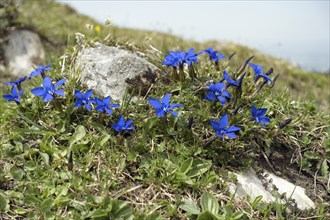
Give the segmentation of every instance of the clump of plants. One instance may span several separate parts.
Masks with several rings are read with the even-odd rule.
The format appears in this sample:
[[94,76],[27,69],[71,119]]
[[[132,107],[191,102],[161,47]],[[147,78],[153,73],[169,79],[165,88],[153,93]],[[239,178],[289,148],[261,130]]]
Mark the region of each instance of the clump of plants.
[[[24,176],[32,179],[46,175],[54,177],[45,184],[44,189],[40,190],[32,186],[28,187],[23,182],[24,190],[34,196],[41,192],[41,196],[25,197],[27,209],[22,208],[18,214],[15,208],[22,200],[0,193],[3,205],[0,210],[32,218],[36,214],[29,211],[38,204],[42,204],[39,211],[46,216],[77,217],[78,215],[89,218],[157,219],[159,215],[155,214],[157,209],[171,217],[178,217],[184,215],[218,219],[237,219],[247,215],[243,212],[236,211],[229,205],[220,210],[217,199],[210,193],[210,186],[225,189],[217,182],[219,178],[215,171],[223,172],[222,168],[229,167],[250,166],[261,151],[267,158],[274,143],[281,143],[291,131],[288,125],[292,120],[291,115],[280,114],[266,98],[275,84],[279,74],[272,78],[273,68],[264,71],[260,64],[251,63],[253,56],[249,57],[242,65],[235,69],[229,65],[235,53],[226,58],[222,53],[212,48],[197,52],[192,48],[187,51],[170,51],[163,63],[163,74],[149,90],[145,97],[139,96],[134,103],[128,93],[120,103],[113,103],[110,96],[101,98],[94,91],[79,84],[77,79],[73,75],[59,76],[56,64],[39,66],[28,76],[7,83],[10,93],[2,96],[8,101],[16,103],[17,107],[9,105],[14,114],[8,111],[4,114],[10,124],[18,123],[17,130],[5,135],[5,153],[10,159],[19,158],[10,170],[15,183],[22,181]],[[151,185],[153,190],[169,189],[161,195],[172,198],[165,202],[161,198],[158,202],[156,193],[148,199],[158,205],[149,210],[144,201],[134,203],[133,197],[127,194],[139,189],[147,197]],[[199,206],[189,200],[176,201],[170,196],[172,192],[185,198],[189,191],[196,195],[202,194]],[[214,65],[212,72],[205,72],[201,65],[201,56],[208,58],[203,65]],[[132,207],[122,200],[130,201],[139,208],[139,213],[134,216]],[[53,214],[62,209],[77,211]],[[270,213],[265,211],[266,218]],[[169,66],[171,72],[166,72]],[[36,167],[41,170],[35,172]]]

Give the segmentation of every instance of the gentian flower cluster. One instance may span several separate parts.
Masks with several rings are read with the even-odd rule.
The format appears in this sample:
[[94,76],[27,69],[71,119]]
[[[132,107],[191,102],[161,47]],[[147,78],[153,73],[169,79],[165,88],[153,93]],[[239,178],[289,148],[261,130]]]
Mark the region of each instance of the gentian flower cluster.
[[7,94],[3,95],[3,99],[4,98],[8,101],[14,101],[17,103],[15,104],[20,104],[20,98],[24,92],[21,87],[21,83],[25,81],[26,80],[26,76],[12,82],[8,82],[4,83],[7,85],[11,85],[12,86],[11,90],[11,94]]
[[127,120],[126,123],[123,116],[121,116],[118,122],[119,123],[113,124],[112,123],[112,128],[117,132],[123,132],[121,133],[129,131],[134,130],[134,126],[132,125],[133,121],[134,120]]
[[74,107],[79,107],[84,106],[89,112],[91,109],[91,104],[95,104],[96,103],[95,99],[91,98],[92,94],[93,93],[91,89],[87,91],[84,94],[77,90],[76,89],[74,94],[77,99],[78,100],[74,103]]
[[263,79],[267,82],[269,82],[267,81],[272,82],[271,78],[262,72],[262,66],[251,63],[249,64],[250,66],[254,71],[255,76],[254,80],[255,84],[258,80],[258,79],[263,78],[265,78]]
[[225,58],[225,57],[221,52],[217,51],[212,48],[209,48],[205,50],[204,49],[204,53],[208,55],[211,61],[213,61],[215,64],[216,70],[219,71],[219,60],[221,60]]
[[191,48],[188,52],[182,51],[171,51],[168,53],[170,54],[165,57],[165,61],[162,63],[167,66],[171,66],[175,68],[179,67],[179,69],[183,71],[183,68],[185,63],[189,66],[193,64],[198,62],[198,56],[201,52],[196,53],[194,52],[194,48]]
[[184,64],[188,64],[187,65],[189,69],[189,75],[192,79],[196,78],[195,72],[192,66],[193,63],[198,63],[198,55],[202,53],[202,52],[195,53],[194,48],[190,48],[188,52],[182,51],[171,51],[168,53],[170,54],[165,57],[165,60],[162,65],[171,66],[173,67],[174,75],[175,77],[177,73],[177,68],[179,68],[179,72],[180,72],[178,77],[179,81],[183,81],[185,79],[184,70]]
[[41,75],[43,79],[44,78],[46,77],[45,72],[45,71],[49,71],[51,70],[50,66],[53,64],[49,64],[45,66],[42,65],[38,66],[37,66],[35,70],[34,71],[30,73],[29,79],[31,79],[33,77]]
[[245,73],[236,81],[230,78],[230,77],[226,71],[224,71],[224,79],[225,79],[227,83],[226,88],[228,88],[230,86],[239,87],[237,88],[241,89],[243,80],[245,76]]
[[269,124],[270,123],[270,119],[266,116],[265,115],[267,111],[267,108],[258,108],[260,109],[256,108],[253,104],[252,107],[252,111],[251,109],[252,119],[257,123],[259,123],[264,126],[265,124]]
[[21,85],[21,83],[25,81],[27,77],[25,76],[21,78],[12,82],[7,82],[5,83],[6,85],[17,86],[15,87],[19,90],[22,90]]
[[213,83],[206,88],[209,92],[206,96],[205,99],[211,101],[215,101],[216,99],[222,104],[220,105],[225,105],[227,101],[227,99],[229,99],[232,97],[230,93],[226,90],[225,89],[225,84],[220,82],[219,83],[213,84]]
[[235,132],[240,130],[240,128],[235,126],[231,126],[227,128],[228,124],[228,115],[226,114],[219,119],[219,121],[214,121],[212,120],[210,121],[211,125],[216,132],[218,137],[222,138],[226,136],[233,139],[234,138],[236,138]]
[[107,97],[103,99],[95,98],[95,100],[97,105],[95,109],[96,110],[100,112],[103,112],[108,114],[110,115],[114,112],[110,109],[119,107],[119,104],[114,104],[110,102],[111,100],[110,96]]
[[151,106],[156,109],[156,113],[157,117],[161,117],[159,118],[165,117],[166,113],[169,113],[176,117],[178,116],[177,112],[172,111],[173,108],[177,108],[183,106],[180,104],[170,104],[170,100],[171,94],[167,94],[160,100],[153,98],[149,98],[148,100]]
[[11,94],[7,94],[3,95],[3,99],[4,98],[8,101],[14,101],[18,104],[20,104],[20,98],[22,95],[24,91],[25,90],[17,90],[15,86],[14,85],[11,89]]
[[37,96],[41,96],[43,98],[43,102],[49,102],[53,100],[53,99],[57,97],[54,95],[60,96],[64,96],[64,90],[62,89],[56,89],[67,81],[64,79],[60,80],[54,84],[52,82],[51,78],[47,76],[46,76],[43,81],[43,83],[41,87],[38,87],[31,90],[32,93]]
[[[249,64],[254,71],[254,84],[258,79],[263,78],[265,82],[259,87],[259,91],[265,83],[266,84],[273,81],[268,75],[274,70],[270,69],[267,73],[263,73],[261,66],[249,62],[253,57],[252,55],[236,72],[232,79],[227,71],[223,71],[223,80],[214,84],[212,83],[206,87],[207,92],[205,99],[209,101],[219,101],[222,107],[233,98],[227,89],[231,86],[236,89],[242,92],[242,86],[245,75],[245,67]],[[219,61],[226,57],[222,53],[211,48],[196,53],[193,47],[188,52],[182,51],[170,51],[165,58],[164,65],[173,67],[175,75],[178,68],[180,72],[179,80],[183,80],[185,75],[183,71],[185,65],[188,66],[190,79],[196,78],[193,65],[198,63],[198,56],[202,53],[208,54],[210,60],[215,63],[217,71],[219,68]],[[43,66],[37,66],[35,70],[30,73],[29,79],[38,76],[42,76],[43,80],[42,85],[31,90],[35,96],[40,96],[44,102],[49,102],[53,100],[57,101],[57,97],[64,96],[64,90],[60,88],[66,81],[66,79],[62,79],[54,83],[50,77],[45,75],[45,71],[51,71],[50,64]],[[119,107],[119,104],[111,103],[110,95],[104,98],[93,97],[93,91],[90,89],[85,92],[75,90],[74,94],[76,98],[74,105],[75,108],[84,107],[88,111],[95,110],[109,115],[113,114],[113,109]],[[178,113],[173,110],[184,105],[170,102],[171,94],[167,93],[161,99],[151,98],[148,99],[149,104],[155,109],[156,116],[163,119],[168,113],[178,118]],[[216,133],[217,137],[222,138],[227,137],[231,139],[236,138],[236,133],[242,129],[233,125],[229,126],[229,121],[228,114],[224,114],[218,121],[210,120],[210,124]],[[6,85],[12,86],[11,90],[11,94],[6,94],[2,96],[8,101],[14,101],[20,105],[22,95],[24,91],[20,84],[25,81],[27,77],[26,76],[12,82],[6,82]],[[134,130],[133,121],[128,118],[126,122],[122,114],[117,122],[111,125],[117,134],[122,134]],[[267,108],[258,108],[252,105],[251,113],[253,121],[264,126],[270,123],[270,119],[266,116]],[[234,107],[238,97],[237,93],[233,93],[235,100]],[[225,80],[226,84],[221,81]]]

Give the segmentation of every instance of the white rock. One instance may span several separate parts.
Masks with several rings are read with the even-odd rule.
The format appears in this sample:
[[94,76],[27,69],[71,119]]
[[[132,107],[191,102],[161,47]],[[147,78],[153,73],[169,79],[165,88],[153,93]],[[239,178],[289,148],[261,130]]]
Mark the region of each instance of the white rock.
[[121,100],[128,85],[125,81],[136,77],[141,76],[142,83],[151,83],[145,78],[144,74],[150,70],[150,72],[156,74],[158,68],[144,59],[128,51],[121,49],[100,44],[96,44],[93,48],[84,48],[77,56],[76,66],[80,69],[81,73],[80,78],[81,82],[86,84],[90,89],[94,89],[98,93],[104,96],[110,96],[114,99]]
[[45,55],[44,49],[39,36],[35,33],[27,30],[16,30],[9,35],[8,39],[8,43],[5,47],[4,56],[5,54],[5,61],[6,65],[14,76],[21,77],[29,74],[34,69],[33,66],[41,63],[39,62],[44,59]]
[[[242,173],[234,173],[237,177],[237,184],[232,184],[234,183],[229,184],[229,190],[231,194],[235,194],[235,196],[242,197],[249,195],[252,199],[252,200],[261,195],[264,202],[269,202],[276,201],[284,203],[286,201],[280,201],[276,198],[275,198],[268,188],[268,191],[253,169],[250,169]],[[272,184],[276,186],[280,194],[286,193],[286,198],[290,197],[295,200],[298,208],[302,210],[311,208],[315,208],[315,204],[305,193],[305,189],[299,186],[295,186],[295,185],[282,178],[275,175],[267,171],[263,174],[268,174],[265,178],[268,182],[272,179]]]

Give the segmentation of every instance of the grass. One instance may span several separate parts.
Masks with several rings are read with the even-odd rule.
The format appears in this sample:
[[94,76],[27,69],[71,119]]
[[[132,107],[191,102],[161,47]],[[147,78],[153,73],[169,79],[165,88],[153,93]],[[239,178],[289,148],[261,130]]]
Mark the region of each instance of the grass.
[[[255,61],[283,73],[273,89],[266,87],[256,96],[252,97],[255,86],[249,83],[253,75],[248,73],[242,96],[239,100],[240,108],[236,114],[231,102],[223,108],[219,103],[206,102],[203,98],[207,92],[203,89],[207,80],[219,81],[222,75],[215,71],[213,65],[204,57],[196,67],[199,73],[198,81],[168,82],[169,69],[162,67],[161,62],[168,49],[194,47],[198,50],[207,47],[219,48],[227,55],[237,50],[237,54],[229,63],[228,70],[235,71],[244,59],[254,53],[244,46],[229,44],[187,42],[169,35],[156,33],[101,26],[101,32],[84,29],[86,23],[97,25],[93,20],[74,14],[70,8],[51,2],[32,1],[21,6],[19,21],[25,25],[31,25],[51,43],[46,45],[50,54],[49,60],[56,61],[50,74],[55,80],[65,77],[69,80],[65,85],[65,96],[59,99],[63,109],[58,110],[53,103],[45,104],[28,90],[41,84],[41,79],[36,78],[23,84],[24,91],[21,108],[0,98],[1,109],[0,140],[0,191],[0,217],[4,219],[22,218],[37,219],[75,219],[88,218],[111,219],[256,219],[302,219],[307,218],[326,219],[330,210],[325,201],[329,201],[328,168],[330,152],[329,131],[329,115],[319,107],[328,105],[326,88],[328,76],[307,74],[281,60],[255,52]],[[96,40],[111,45],[120,45],[128,49],[145,53],[149,60],[160,68],[163,74],[158,77],[157,83],[148,90],[148,94],[140,95],[135,102],[130,102],[130,95],[126,96],[118,109],[110,116],[74,107],[74,89],[83,90],[87,89],[78,82],[79,73],[73,68],[78,46],[73,49],[73,34],[76,30],[86,35],[85,46],[92,45]],[[289,201],[284,205],[277,202],[266,204],[249,198],[243,201],[235,201],[228,193],[228,182],[235,182],[235,176],[228,174],[228,170],[239,171],[249,167],[271,169],[263,157],[270,158],[272,168],[282,176],[288,177],[307,188],[309,194],[316,202],[316,210],[300,211]],[[184,104],[179,110],[179,118],[158,119],[147,101],[148,97],[160,98],[166,93],[172,93],[172,102]],[[230,115],[230,124],[239,125],[242,129],[234,140],[217,139],[210,143],[215,134],[208,121],[217,119],[226,112]],[[251,104],[269,109],[267,113],[272,122],[265,130],[249,120]],[[121,115],[134,120],[135,131],[124,136],[116,135],[111,126]],[[62,74],[59,56],[65,47],[67,58]],[[280,130],[278,126],[291,117],[292,123]],[[61,49],[51,54],[51,44],[57,45]],[[42,11],[47,9],[49,13],[36,15],[33,11]],[[160,51],[150,49],[150,44]],[[319,95],[313,98],[315,90]],[[111,37],[104,39],[109,32]],[[53,22],[44,22],[46,18]]]

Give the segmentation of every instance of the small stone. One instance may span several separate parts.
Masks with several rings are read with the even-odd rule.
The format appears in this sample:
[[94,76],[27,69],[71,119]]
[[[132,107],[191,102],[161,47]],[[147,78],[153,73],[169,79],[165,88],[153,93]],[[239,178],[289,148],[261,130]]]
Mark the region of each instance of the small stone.
[[[241,173],[235,173],[237,177],[237,184],[231,183],[229,185],[229,190],[231,194],[234,194],[239,197],[244,197],[249,195],[253,201],[257,196],[262,196],[262,201],[267,203],[272,202],[277,200],[273,195],[269,189],[268,191],[253,169],[250,169],[246,171]],[[297,186],[284,179],[273,174],[267,171],[264,171],[264,175],[265,180],[269,182],[276,187],[278,193],[285,195],[288,199],[288,196],[296,202],[297,206],[300,210],[315,208],[315,204],[305,193],[305,189],[299,186]],[[286,202],[281,200],[280,202]]]
[[45,55],[44,49],[39,36],[35,33],[27,30],[16,30],[11,33],[8,37],[8,42],[5,47],[4,54],[5,62],[6,66],[14,76],[18,77],[22,77],[28,75],[34,68],[34,66],[39,64],[44,59]]
[[80,71],[80,81],[88,86],[88,88],[94,90],[99,94],[105,97],[110,95],[112,99],[121,100],[123,97],[127,88],[133,89],[137,94],[141,89],[143,94],[156,80],[159,69],[155,66],[146,60],[133,53],[116,47],[112,47],[101,44],[95,44],[95,46],[90,48],[84,48],[78,53],[76,64]]

